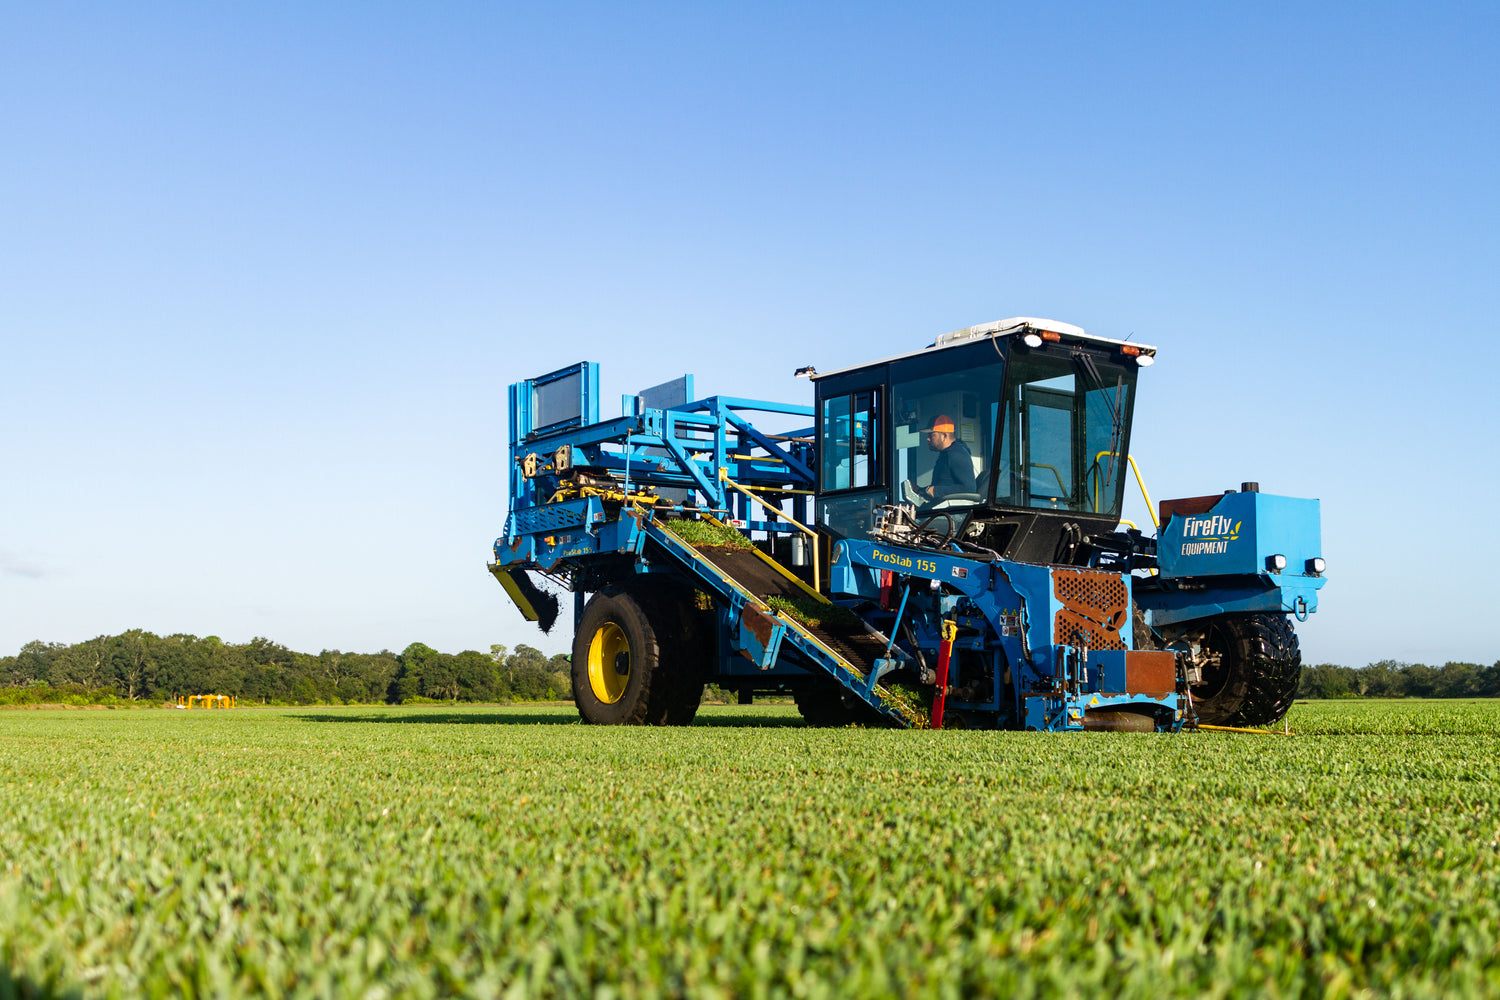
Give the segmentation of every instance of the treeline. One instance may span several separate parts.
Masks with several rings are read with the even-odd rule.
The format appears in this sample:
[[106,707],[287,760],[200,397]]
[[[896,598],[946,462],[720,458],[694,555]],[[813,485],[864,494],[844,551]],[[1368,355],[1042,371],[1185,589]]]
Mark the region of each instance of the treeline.
[[1500,662],[1488,666],[1459,662],[1449,662],[1440,667],[1383,660],[1361,668],[1324,664],[1303,668],[1298,697],[1325,699],[1369,697],[1374,698],[1461,698],[1500,697]]
[[[529,645],[492,645],[489,652],[441,653],[422,643],[413,643],[401,652],[351,653],[327,649],[315,655],[297,652],[261,636],[242,644],[183,634],[160,636],[138,629],[73,644],[30,642],[14,656],[0,657],[0,703],[86,703],[175,701],[191,694],[226,694],[247,702],[274,704],[409,703],[420,701],[496,702],[571,699],[569,658],[561,654],[550,657]],[[1360,668],[1323,664],[1303,668],[1298,697],[1317,699],[1361,698],[1459,698],[1500,697],[1500,662],[1488,666],[1452,661],[1439,667],[1384,660]]]
[[398,703],[417,701],[529,701],[571,698],[569,658],[561,654],[551,657],[523,643],[510,652],[504,645],[492,645],[488,654],[470,650],[454,654],[441,653],[421,643],[412,643],[403,652],[349,653],[331,649],[307,655],[261,637],[242,644],[228,643],[215,636],[200,637],[183,634],[160,636],[136,628],[116,636],[100,636],[74,644],[30,642],[15,656],[0,657],[0,703],[35,702],[89,703],[174,701],[192,694],[231,694],[241,701],[274,704]]

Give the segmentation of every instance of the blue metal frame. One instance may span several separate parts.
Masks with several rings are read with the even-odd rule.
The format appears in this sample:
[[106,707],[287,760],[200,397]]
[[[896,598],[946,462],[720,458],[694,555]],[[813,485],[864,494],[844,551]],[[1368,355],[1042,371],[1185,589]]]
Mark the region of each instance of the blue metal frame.
[[[805,522],[810,519],[813,475],[809,460],[810,446],[790,446],[757,429],[744,414],[755,412],[811,418],[812,407],[733,397],[716,396],[662,409],[640,406],[636,412],[610,420],[591,419],[584,423],[533,430],[529,423],[528,396],[537,379],[511,386],[511,512],[506,536],[513,541],[518,512],[549,504],[551,494],[547,463],[561,447],[572,448],[573,463],[595,466],[624,477],[630,486],[692,490],[706,509],[746,522],[750,513],[745,498],[725,488],[718,475],[721,468],[732,481],[753,488],[794,491],[802,495],[792,515]],[[534,454],[543,474],[527,477],[521,469],[526,456]],[[786,531],[790,528],[777,522],[757,520],[753,530]],[[585,366],[597,384],[597,365],[587,363],[563,371],[566,375]],[[811,437],[813,430],[808,426],[783,437]]]

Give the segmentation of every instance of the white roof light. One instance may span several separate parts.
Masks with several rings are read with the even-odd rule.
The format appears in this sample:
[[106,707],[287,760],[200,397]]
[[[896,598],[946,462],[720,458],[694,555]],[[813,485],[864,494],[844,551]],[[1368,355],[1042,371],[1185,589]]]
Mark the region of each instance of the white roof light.
[[936,340],[935,346],[942,347],[964,340],[985,336],[1009,333],[1028,327],[1037,330],[1053,331],[1064,336],[1081,338],[1086,336],[1083,328],[1059,321],[1035,317],[1014,317],[972,326],[940,335]]

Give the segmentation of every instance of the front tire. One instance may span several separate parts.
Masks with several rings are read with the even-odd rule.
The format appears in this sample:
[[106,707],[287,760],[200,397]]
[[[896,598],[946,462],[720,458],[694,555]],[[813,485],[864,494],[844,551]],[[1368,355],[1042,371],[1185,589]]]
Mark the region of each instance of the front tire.
[[1242,726],[1270,725],[1284,717],[1291,706],[1300,682],[1301,662],[1299,644],[1292,625],[1284,615],[1251,614],[1216,617],[1208,623],[1202,643],[1218,655],[1218,666],[1205,672],[1203,682],[1191,688],[1198,719],[1203,724]]

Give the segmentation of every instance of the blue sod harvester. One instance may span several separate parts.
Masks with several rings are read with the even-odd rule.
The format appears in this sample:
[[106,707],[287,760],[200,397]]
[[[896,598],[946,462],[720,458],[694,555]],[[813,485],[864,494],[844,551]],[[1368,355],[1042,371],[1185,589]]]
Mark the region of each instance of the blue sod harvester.
[[1313,613],[1324,578],[1318,501],[1267,495],[1248,482],[1239,491],[1162,502],[1155,539],[1121,521],[1137,375],[1154,360],[1155,348],[1092,336],[1066,323],[1020,317],[945,334],[927,348],[865,365],[817,375],[812,408],[722,396],[694,399],[691,375],[625,398],[622,417],[600,420],[597,364],[585,362],[510,386],[510,512],[490,569],[526,617],[550,630],[560,605],[538,576],[575,593],[572,681],[581,717],[591,723],[686,724],[694,717],[706,682],[737,692],[743,704],[761,694],[790,694],[810,724],[884,723],[898,726],[1175,731],[1192,724],[1240,726],[1272,723],[1286,714],[1299,681],[1300,653],[1290,620]]

